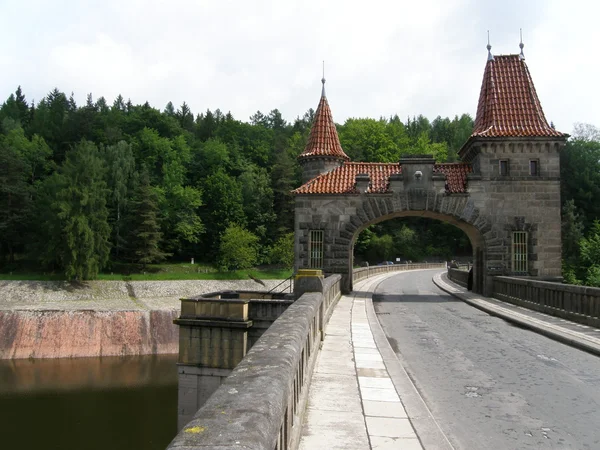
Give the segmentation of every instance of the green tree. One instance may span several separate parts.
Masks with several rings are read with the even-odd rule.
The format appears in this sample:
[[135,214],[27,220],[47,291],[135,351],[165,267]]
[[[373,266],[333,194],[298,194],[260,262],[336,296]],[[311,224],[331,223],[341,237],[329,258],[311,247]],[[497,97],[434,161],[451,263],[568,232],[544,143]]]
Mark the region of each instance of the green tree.
[[581,259],[583,266],[587,268],[586,280],[585,284],[589,286],[600,287],[600,220],[595,220],[592,225],[588,235],[580,240],[580,247]]
[[110,145],[103,148],[101,153],[107,168],[107,175],[106,179],[108,192],[107,205],[109,213],[109,223],[111,226],[111,237],[112,249],[114,257],[118,259],[121,257],[126,241],[125,218],[127,211],[129,200],[134,186],[135,162],[131,145],[124,141],[120,141],[115,145]]
[[258,255],[259,238],[249,231],[242,227],[236,224],[232,224],[227,227],[221,238],[218,264],[221,270],[240,269],[245,269],[253,267],[257,263]]
[[150,179],[148,171],[145,167],[143,167],[139,182],[136,186],[129,210],[127,223],[128,229],[127,249],[128,259],[135,263],[140,264],[145,268],[147,264],[160,262],[170,255],[162,251],[160,247],[162,238],[162,234],[160,224],[158,218],[159,211],[157,194],[150,184]]
[[62,268],[67,279],[85,280],[94,278],[107,262],[110,249],[110,228],[108,224],[108,211],[106,207],[106,198],[108,193],[104,179],[106,169],[95,144],[83,140],[71,150],[59,170],[45,182],[44,193],[39,199],[42,204],[42,212],[45,208],[47,222],[42,224],[49,231],[38,234],[48,238],[41,243],[43,249],[39,258],[46,263],[55,263]]
[[6,144],[20,153],[27,165],[29,183],[33,185],[38,180],[45,177],[49,172],[55,168],[55,164],[51,161],[52,152],[44,140],[36,134],[29,140],[20,126],[8,132],[6,138]]
[[572,199],[565,202],[562,211],[562,222],[561,226],[562,230],[562,253],[563,259],[569,267],[577,264],[579,257],[579,244],[583,236],[583,224],[574,202]]
[[294,233],[287,233],[276,240],[270,251],[270,260],[271,264],[279,265],[285,268],[293,268],[295,256],[294,251]]
[[14,263],[16,249],[22,248],[27,238],[25,232],[30,205],[30,187],[27,182],[28,176],[28,170],[27,163],[15,148],[7,144],[0,135],[0,257],[8,259],[8,263]]
[[203,185],[203,194],[205,205],[202,212],[202,220],[206,227],[207,232],[204,236],[205,250],[215,256],[219,249],[219,245],[220,237],[227,227],[233,224],[238,224],[243,227],[247,224],[246,219],[243,209],[243,197],[240,184],[236,179],[229,175],[224,170],[220,169],[205,179]]
[[600,219],[600,183],[600,141],[593,140],[594,134],[590,133],[569,140],[561,153],[561,196],[564,201],[573,200],[577,209],[583,213],[582,219],[586,229],[590,227],[594,220]]
[[271,181],[266,169],[250,164],[239,178],[241,186],[243,201],[243,207],[245,215],[248,219],[248,228],[262,239],[267,238],[267,231],[272,229],[272,225],[276,219],[273,207],[273,191],[271,187]]

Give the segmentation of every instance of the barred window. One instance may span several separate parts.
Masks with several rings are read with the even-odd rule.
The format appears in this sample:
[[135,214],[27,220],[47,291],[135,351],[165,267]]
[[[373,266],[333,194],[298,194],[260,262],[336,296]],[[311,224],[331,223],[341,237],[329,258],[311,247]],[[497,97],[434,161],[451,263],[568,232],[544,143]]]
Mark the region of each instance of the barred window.
[[509,161],[507,160],[500,160],[499,163],[499,172],[501,176],[507,176],[509,173]]
[[324,250],[323,252],[324,244],[324,232],[321,230],[311,230],[309,236],[310,268],[322,268],[323,266]]
[[518,231],[512,233],[512,271],[514,272],[527,273],[527,263],[528,241],[528,236],[527,232]]

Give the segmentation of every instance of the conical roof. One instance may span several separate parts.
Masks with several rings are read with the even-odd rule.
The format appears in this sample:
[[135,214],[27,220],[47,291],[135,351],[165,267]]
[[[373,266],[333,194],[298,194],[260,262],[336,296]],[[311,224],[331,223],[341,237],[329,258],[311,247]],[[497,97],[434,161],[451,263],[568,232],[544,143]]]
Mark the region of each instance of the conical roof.
[[314,119],[307,144],[304,150],[298,157],[299,160],[321,157],[340,159],[346,161],[350,159],[344,152],[340,143],[335,124],[333,120],[330,108],[323,87],[322,94]]
[[566,135],[552,128],[546,120],[529,71],[524,59],[519,55],[500,55],[488,60],[485,70],[481,88],[474,129],[472,137],[565,137]]

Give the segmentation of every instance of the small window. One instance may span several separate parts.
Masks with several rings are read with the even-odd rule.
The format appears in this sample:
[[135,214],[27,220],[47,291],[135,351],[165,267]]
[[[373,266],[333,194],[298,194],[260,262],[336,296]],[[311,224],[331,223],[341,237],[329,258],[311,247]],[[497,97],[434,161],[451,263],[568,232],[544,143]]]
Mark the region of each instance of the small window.
[[507,176],[509,172],[509,167],[508,160],[500,160],[499,163],[499,172],[501,176]]
[[519,273],[527,273],[527,267],[528,237],[527,232],[512,232],[512,271]]
[[323,237],[324,234],[322,230],[310,230],[309,243],[310,260],[309,262],[310,268],[323,268],[323,250],[324,246]]
[[539,175],[538,160],[530,160],[529,163],[529,172],[531,176],[537,176]]

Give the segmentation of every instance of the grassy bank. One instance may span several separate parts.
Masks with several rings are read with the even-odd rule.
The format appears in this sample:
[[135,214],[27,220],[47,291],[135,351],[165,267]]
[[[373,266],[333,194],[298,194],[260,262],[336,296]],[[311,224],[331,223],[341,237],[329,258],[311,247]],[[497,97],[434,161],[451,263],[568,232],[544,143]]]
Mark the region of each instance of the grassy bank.
[[[211,266],[200,264],[179,263],[181,264],[161,264],[149,265],[145,268],[128,265],[113,265],[112,270],[99,274],[98,280],[141,281],[180,280],[232,280],[247,279],[251,276],[260,279],[285,279],[293,275],[291,270],[268,268],[259,268],[221,272]],[[26,272],[17,271],[6,273],[0,273],[0,280],[28,280],[59,281],[65,279],[63,274]]]

